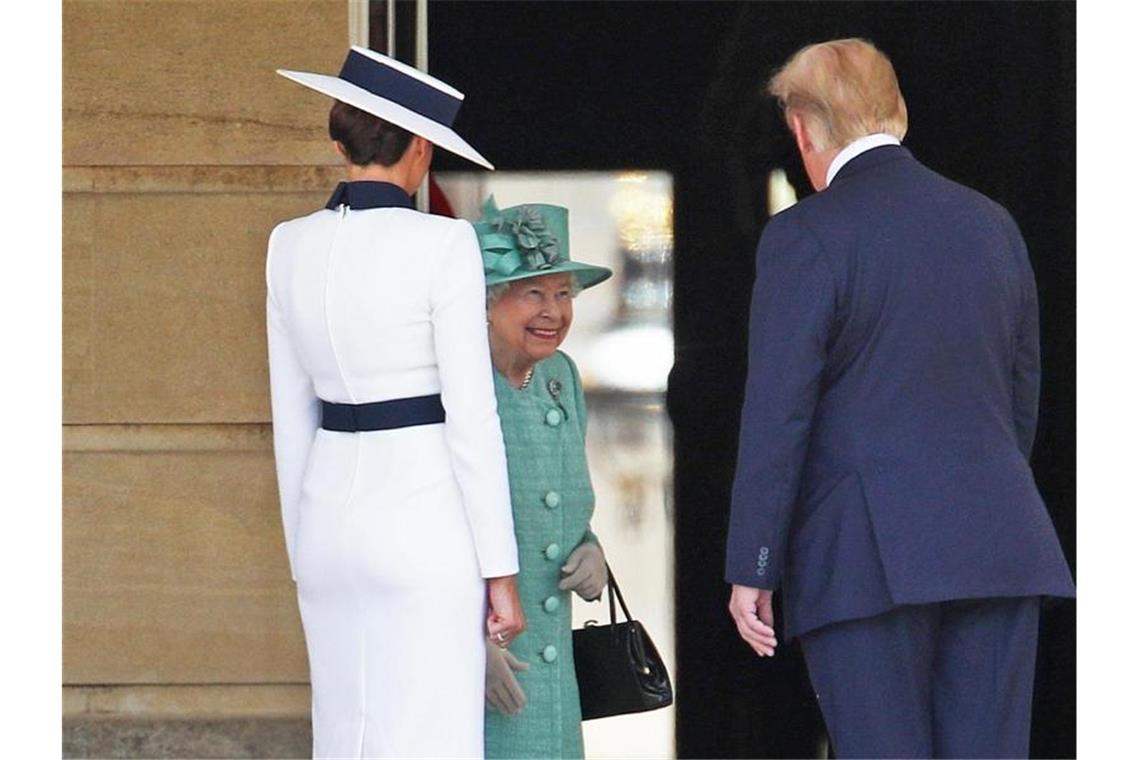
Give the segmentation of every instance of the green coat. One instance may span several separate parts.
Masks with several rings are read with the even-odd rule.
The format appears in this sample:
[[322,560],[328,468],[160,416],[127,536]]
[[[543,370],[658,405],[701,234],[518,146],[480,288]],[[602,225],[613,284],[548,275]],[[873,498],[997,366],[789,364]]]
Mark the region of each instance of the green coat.
[[[509,647],[514,656],[530,664],[530,669],[515,674],[528,701],[520,715],[508,716],[487,708],[484,751],[487,758],[583,758],[580,705],[572,652],[571,593],[558,590],[561,569],[571,551],[584,541],[597,541],[588,527],[595,503],[585,455],[586,412],[579,374],[571,358],[558,351],[553,356],[536,364],[531,382],[525,390],[514,389],[501,374],[495,372],[495,388],[506,450],[520,569],[517,583],[528,627]],[[558,401],[550,391],[552,380],[561,385]]]

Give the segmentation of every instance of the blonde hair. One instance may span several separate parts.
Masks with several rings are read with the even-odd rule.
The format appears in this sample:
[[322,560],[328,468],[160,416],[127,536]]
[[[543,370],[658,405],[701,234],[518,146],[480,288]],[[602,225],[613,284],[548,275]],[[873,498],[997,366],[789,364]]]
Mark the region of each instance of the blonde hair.
[[800,115],[812,144],[817,151],[843,147],[861,136],[882,132],[894,135],[901,140],[907,131],[907,110],[891,61],[868,40],[849,38],[809,45],[799,50],[769,81],[768,91],[779,100],[790,128],[792,112]]

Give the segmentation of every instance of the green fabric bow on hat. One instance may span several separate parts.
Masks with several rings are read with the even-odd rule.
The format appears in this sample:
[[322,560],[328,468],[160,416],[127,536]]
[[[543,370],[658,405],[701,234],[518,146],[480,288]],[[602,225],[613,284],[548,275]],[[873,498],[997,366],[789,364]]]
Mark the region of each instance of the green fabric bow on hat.
[[499,210],[492,195],[483,204],[482,217],[473,225],[479,240],[487,285],[570,271],[577,278],[579,286],[584,289],[600,283],[612,275],[612,271],[607,268],[572,261],[569,256],[568,209],[548,204],[526,204]]

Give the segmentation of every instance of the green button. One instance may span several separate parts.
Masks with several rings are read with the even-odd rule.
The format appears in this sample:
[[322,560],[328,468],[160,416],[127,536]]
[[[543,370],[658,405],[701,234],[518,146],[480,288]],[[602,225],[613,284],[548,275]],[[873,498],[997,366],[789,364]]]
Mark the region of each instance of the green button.
[[553,613],[560,607],[560,599],[556,596],[549,596],[544,600],[543,609],[548,613]]
[[554,662],[557,658],[557,648],[553,645],[547,645],[542,652],[542,657],[545,662],[550,663]]
[[544,498],[544,502],[547,507],[552,509],[558,507],[560,503],[560,494],[555,491],[549,491]]
[[558,426],[563,421],[562,413],[556,409],[551,409],[546,413],[545,420],[546,424],[552,427]]
[[554,560],[558,558],[560,553],[560,548],[558,544],[552,543],[544,550],[544,556],[549,560]]

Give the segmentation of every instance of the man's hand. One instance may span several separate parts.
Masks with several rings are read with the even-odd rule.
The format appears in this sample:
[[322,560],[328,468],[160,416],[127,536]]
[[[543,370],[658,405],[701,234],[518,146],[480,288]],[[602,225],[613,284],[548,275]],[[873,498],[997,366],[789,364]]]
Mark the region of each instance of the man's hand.
[[516,585],[516,575],[487,579],[488,610],[487,627],[488,635],[492,643],[504,648],[527,627]]
[[485,699],[492,708],[504,714],[512,715],[520,713],[526,704],[526,697],[513,672],[529,670],[529,664],[522,662],[506,649],[500,648],[488,638],[486,647],[487,653]]
[[772,606],[772,591],[733,584],[729,606],[729,610],[737,626],[740,636],[761,656],[773,656],[778,642],[773,627],[774,621]]

